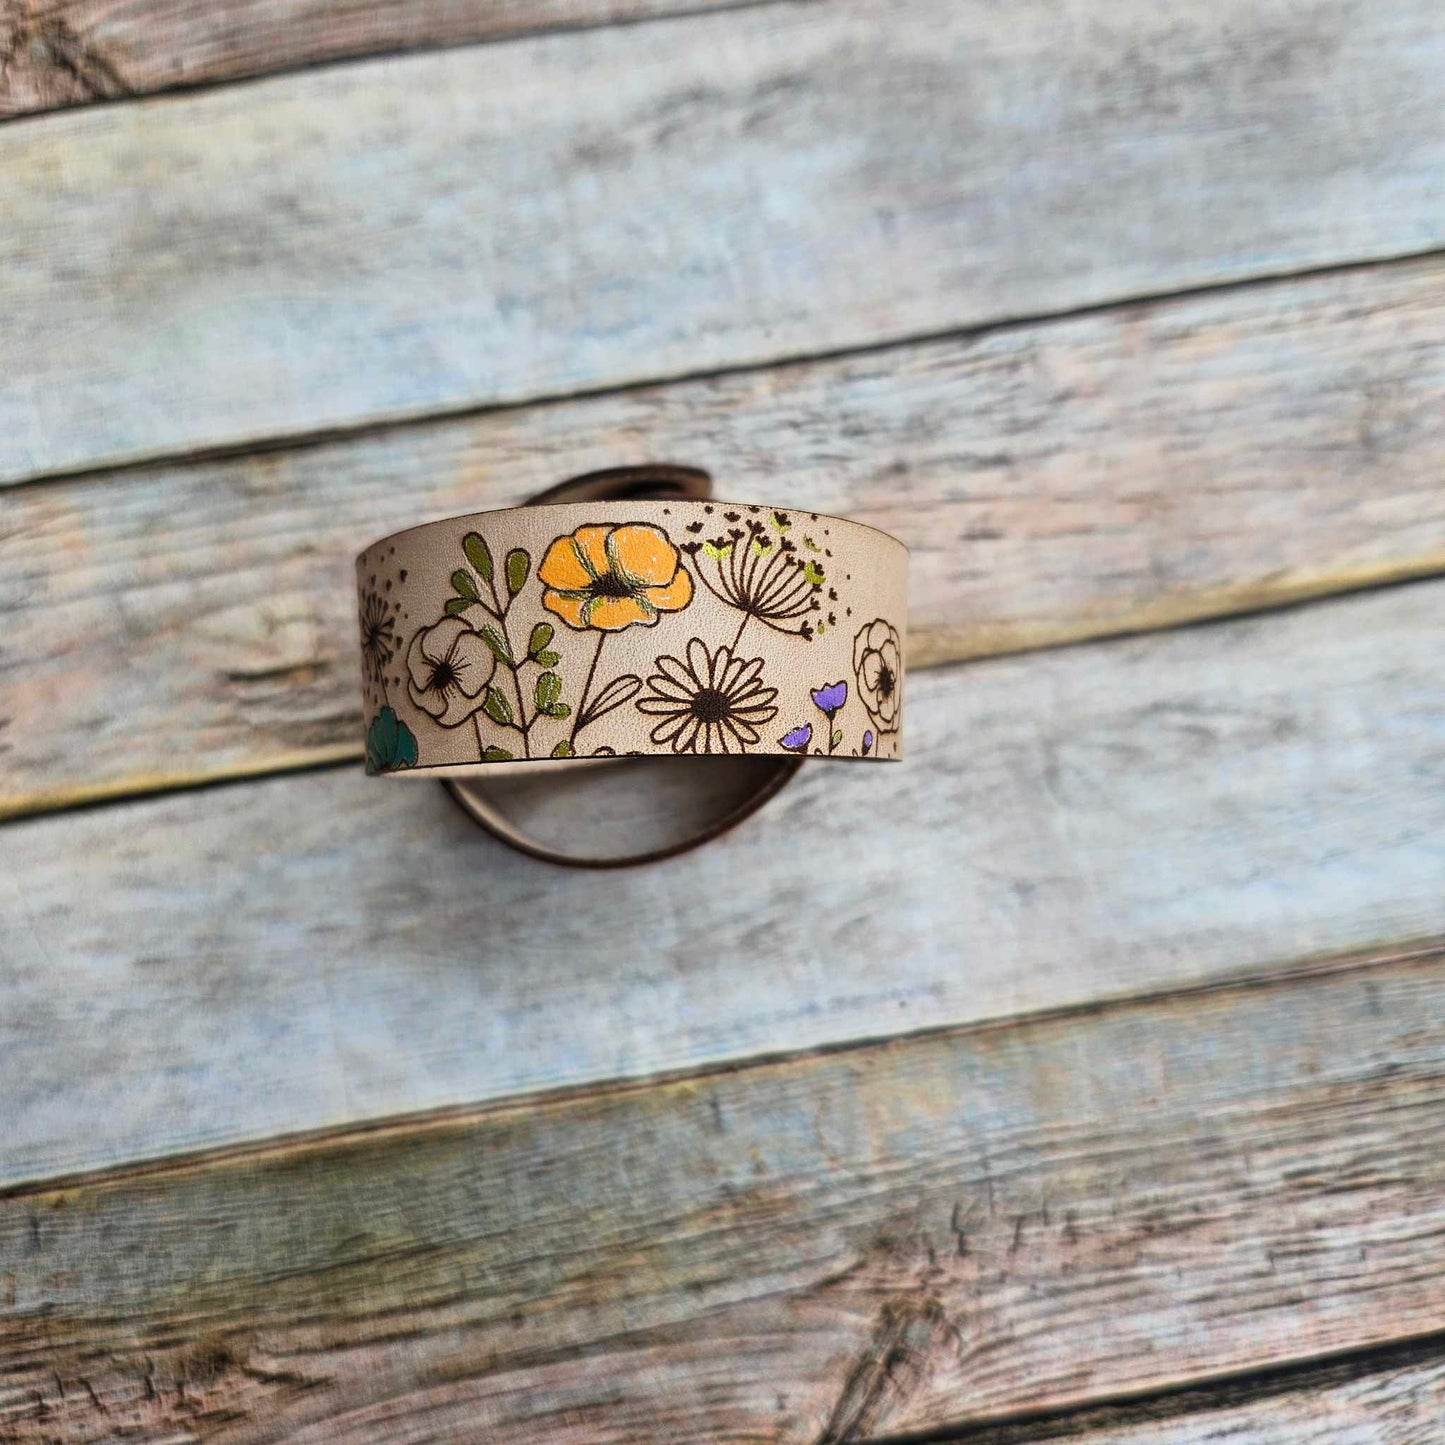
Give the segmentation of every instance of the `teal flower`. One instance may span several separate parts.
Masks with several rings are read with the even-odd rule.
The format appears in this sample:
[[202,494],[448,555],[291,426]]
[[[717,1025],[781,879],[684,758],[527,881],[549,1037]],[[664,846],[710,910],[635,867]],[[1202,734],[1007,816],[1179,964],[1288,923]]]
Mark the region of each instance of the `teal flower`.
[[371,722],[366,735],[366,771],[373,775],[415,766],[419,760],[417,740],[405,723],[398,719],[392,707],[384,705]]

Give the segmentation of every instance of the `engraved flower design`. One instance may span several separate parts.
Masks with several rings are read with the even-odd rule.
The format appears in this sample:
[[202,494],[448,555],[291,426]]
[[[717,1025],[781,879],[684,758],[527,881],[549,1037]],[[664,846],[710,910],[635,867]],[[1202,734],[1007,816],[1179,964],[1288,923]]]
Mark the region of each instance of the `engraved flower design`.
[[[826,716],[828,727],[825,735],[827,743],[826,754],[832,756],[843,737],[842,730],[834,725],[836,717],[846,704],[848,696],[848,685],[845,679],[809,690],[814,705]],[[788,751],[805,754],[812,742],[813,728],[811,723],[805,723],[792,729],[777,741],[779,746]]]
[[496,667],[496,656],[481,636],[459,617],[445,617],[433,626],[419,631],[413,639],[407,656],[408,688],[411,701],[445,727],[456,727],[474,715],[482,706]]
[[390,663],[398,645],[395,627],[397,612],[396,605],[376,590],[368,588],[363,595],[360,611],[361,646],[364,670],[367,677],[379,687],[383,685],[385,670]]
[[846,703],[848,692],[846,680],[811,690],[810,695],[816,707],[826,715],[831,722]]
[[[713,537],[688,541],[683,547],[692,557],[701,581],[721,602],[772,629],[811,641],[822,630],[820,594],[827,580],[822,565],[824,550],[809,536],[802,545],[819,555],[808,559],[788,535],[793,526],[792,516],[783,512],[768,512],[766,522],[731,510],[722,515],[728,529]],[[702,522],[689,524],[688,531],[701,531]],[[714,564],[712,568],[704,567],[704,557]],[[746,509],[754,514],[762,510],[754,507]],[[829,613],[828,626],[835,619]]]
[[366,733],[365,748],[367,773],[378,774],[416,766],[418,761],[418,749],[416,737],[390,706],[383,706],[373,719]]
[[693,595],[692,577],[680,563],[679,552],[660,528],[639,522],[616,525],[585,525],[551,543],[537,572],[544,587],[543,606],[573,629],[615,632],[634,625],[653,626],[661,614],[686,608]]
[[878,725],[880,732],[890,732],[896,729],[901,694],[902,664],[899,634],[892,624],[880,618],[864,626],[855,637],[853,662],[861,698],[869,715]]
[[685,660],[671,655],[656,658],[656,671],[647,679],[647,691],[635,703],[640,712],[661,718],[649,734],[654,744],[670,745],[674,753],[726,754],[742,752],[760,740],[759,728],[777,716],[777,689],[762,684],[762,658],[747,659],[734,656],[731,648],[722,645],[713,653],[696,637],[688,643]]

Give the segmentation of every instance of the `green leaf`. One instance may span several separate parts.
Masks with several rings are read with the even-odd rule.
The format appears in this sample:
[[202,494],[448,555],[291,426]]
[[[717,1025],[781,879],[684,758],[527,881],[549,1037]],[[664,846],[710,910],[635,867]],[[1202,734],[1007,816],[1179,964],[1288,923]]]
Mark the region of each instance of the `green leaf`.
[[512,726],[514,721],[511,707],[505,696],[497,688],[489,688],[484,706],[486,713],[496,722],[504,726]]
[[447,616],[455,616],[464,611],[473,604],[465,597],[454,597],[447,601],[444,609]]
[[815,586],[821,585],[825,579],[825,575],[822,569],[810,559],[804,562],[803,571],[804,577],[807,582]]
[[547,650],[537,653],[534,660],[545,667],[554,667],[560,660],[560,654],[554,651]]
[[556,744],[549,755],[553,758],[569,758],[574,756],[573,750],[570,742],[564,739]]
[[781,533],[786,533],[792,526],[791,520],[781,513],[774,511],[770,513],[769,520],[774,529]]
[[733,551],[733,543],[730,541],[720,546],[710,541],[704,541],[702,550],[708,557],[719,561],[727,557]]
[[494,572],[492,556],[485,540],[475,533],[468,533],[463,540],[463,548],[468,561],[481,577],[490,584]]
[[498,630],[490,624],[485,624],[480,630],[484,641],[499,661],[508,666],[512,666],[513,662],[506,641]]
[[529,655],[535,658],[547,649],[554,635],[554,630],[551,624],[544,622],[538,622],[531,631],[529,642]]
[[505,565],[507,583],[510,593],[514,595],[522,589],[530,573],[531,559],[527,552],[519,548],[511,550],[507,555]]
[[562,703],[556,703],[538,710],[550,717],[560,719],[569,716],[571,712],[570,706]]
[[451,581],[456,591],[471,602],[476,602],[480,600],[479,593],[471,576],[465,569],[458,569],[452,574]]
[[490,762],[497,762],[510,760],[514,759],[514,754],[506,749],[496,746],[487,746],[483,754],[483,761]]
[[843,734],[841,729],[835,729],[831,735],[830,746],[837,747],[842,740]]
[[544,711],[549,711],[559,700],[562,690],[562,681],[557,673],[547,670],[537,678],[535,694],[538,707]]

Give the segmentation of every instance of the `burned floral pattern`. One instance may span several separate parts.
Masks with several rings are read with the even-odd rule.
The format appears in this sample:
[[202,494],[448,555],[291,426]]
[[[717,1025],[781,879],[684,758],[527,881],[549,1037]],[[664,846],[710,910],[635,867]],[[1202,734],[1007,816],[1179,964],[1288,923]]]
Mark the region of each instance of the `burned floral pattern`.
[[382,592],[369,588],[362,595],[360,614],[361,646],[364,673],[368,684],[384,691],[386,672],[397,650],[399,643],[396,627],[399,610],[397,604]]
[[561,618],[568,627],[615,632],[636,625],[652,626],[662,614],[683,610],[692,598],[692,581],[675,548],[660,528],[645,524],[583,526],[551,543],[539,569],[539,579],[545,586],[543,606]]
[[365,752],[367,773],[379,774],[416,766],[418,761],[418,747],[416,738],[406,724],[398,719],[393,708],[384,705],[373,719],[367,730]]
[[[741,615],[734,647],[750,621],[810,641],[834,619],[823,620],[821,595],[827,578],[823,566],[824,548],[807,534],[798,542],[789,537],[794,524],[789,513],[750,508],[746,512],[728,511],[721,515],[725,528],[712,537],[696,538],[683,545],[695,561],[701,581],[718,600]],[[689,525],[689,530],[705,531],[703,522]]]
[[861,698],[869,715],[876,723],[880,732],[891,732],[896,728],[901,700],[902,656],[899,634],[892,624],[880,617],[859,630],[854,640],[854,668]]
[[495,671],[496,659],[482,636],[457,617],[445,617],[431,627],[420,630],[413,639],[407,656],[408,688],[411,701],[445,727],[460,726],[484,705],[485,693]]
[[700,638],[691,639],[684,658],[668,655],[656,658],[656,671],[647,680],[647,690],[635,705],[641,713],[662,719],[651,729],[651,740],[678,753],[724,754],[745,752],[759,743],[762,727],[776,716],[777,689],[765,686],[762,676],[763,660],[738,657],[725,645],[711,651]]
[[[841,635],[824,650],[834,663],[803,686],[787,654],[856,625],[859,588],[848,568],[855,541],[833,556],[835,519],[746,505],[688,504],[679,516],[661,502],[651,511],[540,534],[534,528],[502,533],[526,545],[496,546],[497,532],[452,534],[450,558],[440,566],[393,539],[362,556],[359,614],[367,724],[365,757],[372,773],[478,761],[623,755],[645,745],[681,755],[788,751],[801,755],[896,756],[902,665],[899,631],[882,616],[857,629],[850,655]],[[403,562],[430,578],[421,617]],[[470,758],[446,734],[472,736]],[[597,727],[624,708],[632,723]],[[863,598],[895,596],[865,584]]]

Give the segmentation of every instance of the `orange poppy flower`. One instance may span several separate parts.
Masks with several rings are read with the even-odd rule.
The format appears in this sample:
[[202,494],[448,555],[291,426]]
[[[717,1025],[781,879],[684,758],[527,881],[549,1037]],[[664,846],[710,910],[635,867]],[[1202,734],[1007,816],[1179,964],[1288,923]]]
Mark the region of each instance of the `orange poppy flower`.
[[633,523],[618,525],[585,525],[551,543],[537,572],[545,590],[542,605],[577,630],[619,631],[635,624],[653,626],[661,613],[678,611],[689,605],[693,589],[690,575],[680,563],[678,551],[659,528],[647,524]]

